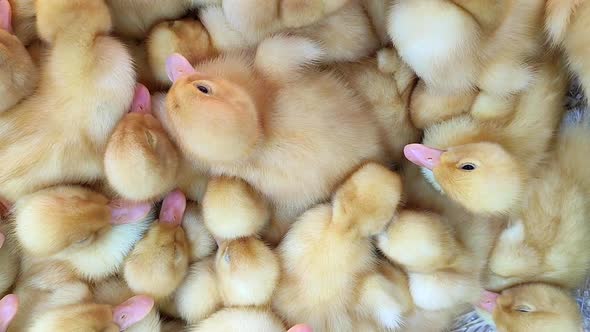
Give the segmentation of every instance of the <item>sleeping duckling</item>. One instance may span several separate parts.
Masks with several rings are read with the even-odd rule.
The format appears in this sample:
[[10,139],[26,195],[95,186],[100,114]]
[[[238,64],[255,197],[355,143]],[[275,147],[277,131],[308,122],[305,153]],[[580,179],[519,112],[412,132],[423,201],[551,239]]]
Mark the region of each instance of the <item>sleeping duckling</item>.
[[7,332],[8,328],[15,316],[17,312],[19,304],[17,296],[13,294],[9,294],[0,299],[0,332]]
[[165,98],[164,94],[156,94],[153,100],[145,86],[138,84],[130,113],[124,116],[109,139],[104,157],[104,172],[109,184],[117,194],[124,198],[140,201],[156,201],[162,198],[173,189],[178,187],[190,200],[198,201],[202,199],[208,180],[203,171],[178,154],[178,150],[165,131],[163,123],[153,116],[158,113],[163,113]]
[[559,47],[564,50],[568,66],[578,77],[586,97],[590,96],[590,62],[588,58],[590,51],[586,42],[588,33],[588,22],[590,18],[590,2],[582,0],[548,0],[546,3],[545,29],[549,36],[549,41],[555,46]]
[[[303,38],[278,36],[264,41],[255,54],[225,55],[200,65],[198,73],[181,55],[170,56],[168,63],[168,71],[174,84],[167,96],[167,112],[159,119],[184,156],[216,175],[232,176],[243,179],[268,200],[276,224],[288,225],[308,207],[328,197],[335,186],[355,168],[367,160],[384,158],[374,120],[371,114],[363,109],[361,100],[330,72],[320,72],[301,69],[322,57],[319,46]],[[303,100],[307,107],[300,107]],[[203,144],[191,144],[197,141]]]
[[186,199],[183,193],[177,190],[166,196],[162,204],[159,220],[152,224],[145,237],[136,243],[134,248],[127,257],[124,265],[123,274],[128,285],[135,293],[150,295],[157,300],[168,297],[175,290],[185,277],[188,267],[189,251],[186,237],[181,225],[186,206]]
[[13,202],[22,196],[50,186],[66,183],[92,183],[103,178],[103,156],[108,138],[118,122],[131,105],[135,83],[135,76],[131,59],[124,45],[109,35],[111,20],[108,9],[103,0],[57,0],[53,1],[36,1],[37,23],[40,36],[50,44],[50,52],[41,71],[41,78],[38,89],[30,96],[7,111],[0,113],[0,161],[3,166],[0,170],[0,197]]
[[547,284],[539,283],[533,283],[517,286],[503,291],[499,294],[485,291],[480,302],[477,306],[478,312],[483,318],[491,322],[496,328],[498,332],[526,332],[530,331],[549,332],[557,331],[564,332],[578,332],[583,331],[582,320],[578,306],[571,294],[561,288]]
[[[112,277],[93,285],[92,291],[94,298],[93,302],[97,304],[103,304],[115,306],[134,296],[135,294],[128,286],[126,282],[121,277]],[[158,332],[163,331],[163,323],[160,318],[160,315],[156,306],[154,306],[148,314],[143,319],[126,330],[128,332]],[[183,329],[177,329],[172,332],[178,332]]]
[[151,311],[154,305],[154,300],[146,296],[135,296],[117,306],[104,305],[91,303],[83,304],[78,304],[54,308],[42,313],[34,319],[34,323],[27,330],[32,332],[55,331],[73,332],[77,331],[100,332],[107,332],[130,331],[131,327],[146,317]]
[[24,45],[16,36],[12,34],[12,11],[10,3],[6,0],[0,0],[0,94],[2,97],[0,100],[0,112],[5,112],[13,107],[24,98],[32,94],[38,83],[38,71]]
[[407,145],[404,151],[409,160],[421,167],[427,179],[440,191],[469,210],[476,213],[505,213],[516,207],[522,198],[522,193],[532,172],[538,168],[550,149],[564,109],[562,103],[567,85],[566,77],[559,62],[553,56],[549,56],[546,62],[538,69],[537,78],[533,86],[520,96],[514,113],[511,118],[505,121],[495,121],[479,122],[468,116],[456,117],[428,128],[424,134],[423,145],[417,144]]
[[[234,52],[254,48],[265,39],[278,33],[304,37],[313,40],[321,45],[325,55],[317,61],[324,63],[334,63],[346,61],[355,61],[376,51],[379,45],[368,18],[363,9],[356,1],[352,1],[332,15],[326,17],[311,25],[298,28],[288,28],[280,25],[268,31],[262,31],[256,34],[251,34],[240,28],[234,28],[224,12],[228,7],[213,6],[205,7],[200,11],[199,20],[191,19],[184,19],[171,22],[162,22],[153,29],[148,37],[148,56],[152,71],[162,86],[169,86],[169,82],[165,68],[166,59],[171,55],[177,53],[187,58],[191,64],[197,64],[205,60],[216,56],[221,53]],[[233,7],[229,7],[232,10],[249,1],[233,1]],[[261,13],[260,6],[255,13]]]
[[126,202],[119,200],[109,201],[105,196],[82,187],[72,186],[61,186],[43,190],[24,197],[17,202],[14,212],[16,236],[25,254],[38,260],[55,259],[70,263],[73,269],[82,277],[89,280],[97,280],[116,273],[122,265],[126,256],[141,237],[154,219],[150,212],[151,204]]
[[416,306],[421,309],[433,311],[465,307],[477,300],[482,286],[480,282],[495,235],[495,225],[484,218],[474,219],[468,213],[462,218],[451,218],[428,212],[403,210],[394,220],[385,231],[378,236],[377,246],[386,257],[402,267],[408,274],[410,291]]
[[12,332],[22,331],[33,322],[35,318],[49,310],[63,306],[87,303],[92,300],[92,293],[87,283],[81,280],[67,264],[57,261],[52,261],[34,262],[28,259],[23,259],[23,268],[14,289],[14,293],[18,298],[18,311],[7,331]]
[[[514,96],[523,91],[534,82],[536,60],[544,53],[542,26],[545,0],[522,1],[512,0],[494,1],[434,0],[422,0],[416,1],[402,0],[394,3],[390,10],[388,25],[388,31],[396,48],[404,61],[410,65],[424,82],[426,88],[422,91],[437,98],[447,95],[451,99],[461,96],[473,95],[478,90],[471,113],[474,117],[483,120],[493,119],[506,115],[513,110]],[[414,112],[446,112],[444,108],[412,110]]]
[[563,128],[554,150],[543,167],[538,170],[526,189],[520,210],[511,215],[509,223],[499,237],[489,259],[490,275],[486,289],[498,291],[525,282],[544,282],[570,289],[580,286],[590,269],[590,245],[587,240],[590,235],[590,225],[587,221],[590,217],[590,172],[584,167],[579,166],[588,164],[590,149],[590,118],[587,114],[580,117],[581,122]]
[[277,249],[281,259],[281,279],[273,298],[272,304],[277,313],[289,323],[306,322],[317,332],[326,331],[352,331],[354,315],[350,312],[355,300],[356,289],[359,285],[358,276],[372,272],[377,266],[370,237],[382,231],[393,216],[401,195],[401,180],[398,175],[377,164],[369,163],[359,169],[337,189],[330,203],[319,205],[304,213],[293,225]]

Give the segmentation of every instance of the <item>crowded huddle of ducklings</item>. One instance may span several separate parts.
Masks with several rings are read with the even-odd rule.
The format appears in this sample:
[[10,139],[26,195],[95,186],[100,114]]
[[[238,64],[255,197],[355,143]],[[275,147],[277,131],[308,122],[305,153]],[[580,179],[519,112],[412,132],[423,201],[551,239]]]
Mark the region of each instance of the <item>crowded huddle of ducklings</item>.
[[567,112],[564,101],[573,76],[590,97],[590,0],[0,0],[0,332],[39,331],[232,332],[435,332],[447,330],[455,318],[473,308],[500,332],[583,332],[581,313],[571,292],[584,282],[590,265],[590,114],[580,110]]

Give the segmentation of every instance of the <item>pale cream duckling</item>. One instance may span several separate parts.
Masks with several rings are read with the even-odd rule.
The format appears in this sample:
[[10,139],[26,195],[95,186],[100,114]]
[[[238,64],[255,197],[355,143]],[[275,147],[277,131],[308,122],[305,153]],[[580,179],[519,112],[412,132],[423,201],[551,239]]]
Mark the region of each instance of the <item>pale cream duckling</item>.
[[[253,308],[226,308],[215,313],[195,326],[190,328],[188,332],[279,332],[285,332],[286,330],[280,319],[274,314],[268,310]],[[306,331],[304,330],[289,330],[290,332],[295,331]]]
[[[330,72],[307,71],[302,68],[321,58],[322,52],[316,44],[302,38],[278,36],[267,40],[260,45],[255,55],[225,55],[200,65],[198,73],[181,55],[170,56],[168,63],[169,76],[175,82],[167,97],[166,114],[159,114],[164,126],[179,148],[183,155],[214,174],[242,178],[263,195],[270,205],[274,222],[284,228],[306,209],[329,196],[334,187],[356,167],[368,159],[384,158],[374,120],[357,96]],[[278,234],[272,241],[277,243],[282,234]]]
[[24,98],[32,94],[38,83],[38,71],[24,45],[16,36],[12,34],[12,13],[11,4],[6,0],[0,0],[0,94],[2,97],[0,100],[0,112],[5,112],[13,107]]
[[55,331],[73,332],[77,331],[100,332],[107,332],[130,331],[132,326],[146,317],[151,311],[154,305],[154,300],[146,296],[135,296],[115,307],[109,305],[89,303],[85,304],[77,304],[55,308],[42,313],[37,317],[35,317],[34,323],[26,330],[32,332]]
[[135,78],[132,61],[124,45],[108,35],[111,27],[111,21],[108,9],[103,0],[61,0],[57,1],[37,1],[37,20],[40,36],[52,46],[42,69],[39,86],[35,93],[9,110],[0,114],[0,161],[4,164],[0,173],[0,197],[13,202],[22,196],[50,186],[65,183],[88,183],[101,179],[103,175],[103,156],[107,140],[115,126],[131,105],[135,83]]
[[590,115],[567,114],[582,122],[563,127],[553,154],[549,155],[545,165],[537,171],[526,189],[520,209],[510,216],[509,223],[499,236],[489,259],[490,276],[485,289],[498,291],[525,282],[544,282],[570,289],[580,286],[590,269],[590,245],[587,240],[590,235],[590,225],[587,221],[590,217],[590,172],[583,166],[589,163],[590,143]]
[[[391,8],[388,23],[388,31],[396,48],[404,61],[410,65],[424,82],[423,89],[418,89],[416,93],[431,95],[438,99],[443,96],[453,99],[463,96],[473,95],[479,90],[470,113],[475,117],[484,120],[505,116],[513,110],[514,96],[523,91],[534,82],[536,61],[544,53],[542,28],[545,0],[522,1],[512,0],[494,1],[432,0],[422,0],[416,1],[402,0],[395,2]],[[450,110],[441,107],[433,109],[417,109],[412,112],[434,112],[445,118]],[[421,127],[438,121],[434,118],[431,123],[416,124]]]
[[393,216],[401,195],[401,180],[399,176],[380,165],[370,162],[359,169],[337,189],[330,203],[319,205],[304,213],[293,225],[277,249],[281,262],[281,279],[272,300],[273,309],[290,324],[304,322],[316,331],[352,331],[354,315],[351,311],[355,302],[356,290],[359,285],[359,276],[369,273],[376,268],[376,259],[370,237],[382,231]]
[[488,221],[484,219],[470,219],[468,214],[463,218],[452,219],[433,213],[409,210],[404,210],[396,217],[383,234],[378,237],[378,247],[387,258],[404,268],[408,274],[410,291],[416,307],[429,311],[463,309],[478,299],[482,285],[480,281],[496,234]]
[[476,213],[505,213],[517,207],[528,179],[541,164],[551,147],[554,135],[564,111],[562,103],[568,83],[560,63],[551,55],[538,71],[535,84],[519,97],[514,114],[505,121],[493,121],[479,122],[468,116],[461,116],[429,127],[424,134],[423,145],[413,144],[406,147],[404,153],[409,160],[421,167],[427,179],[440,191],[469,210]]
[[78,275],[89,280],[97,280],[116,273],[121,267],[125,258],[136,242],[140,240],[144,233],[155,218],[150,214],[151,204],[143,203],[128,203],[118,200],[110,201],[103,195],[81,187],[71,186],[61,186],[43,190],[24,197],[18,201],[14,208],[15,232],[24,254],[35,260],[58,260],[68,262]]
[[517,286],[503,291],[499,294],[488,292],[484,292],[477,307],[479,314],[495,326],[498,332],[526,332],[530,331],[549,332],[557,331],[564,332],[583,332],[582,319],[578,306],[572,295],[563,289],[549,284],[537,283],[531,283]]
[[19,304],[17,296],[13,294],[9,294],[0,299],[0,332],[7,332],[9,326],[16,315],[18,308]]
[[201,208],[196,202],[187,202],[186,211],[182,220],[182,227],[185,233],[189,247],[189,262],[192,263],[196,262],[212,255],[217,250],[217,244],[214,238],[206,227],[202,213]]
[[144,294],[152,296],[157,300],[165,298],[172,294],[183,280],[187,273],[189,261],[189,249],[184,230],[180,227],[186,207],[186,199],[183,193],[177,190],[166,196],[162,204],[159,219],[152,225],[143,239],[136,243],[134,248],[127,257],[123,269],[123,275],[131,290],[138,294]]
[[[335,13],[324,18],[313,24],[294,29],[279,25],[267,31],[262,31],[253,34],[231,26],[231,20],[223,13],[226,8],[233,10],[248,2],[248,1],[232,1],[231,7],[210,6],[202,9],[199,15],[199,20],[191,19],[184,19],[171,22],[163,22],[156,26],[150,33],[147,44],[149,61],[151,65],[151,69],[160,84],[167,87],[170,83],[165,68],[166,59],[172,54],[177,53],[187,58],[191,64],[197,64],[204,60],[216,56],[221,53],[234,52],[254,48],[265,39],[278,33],[299,36],[311,39],[321,45],[325,55],[317,61],[324,63],[335,63],[345,61],[355,61],[376,51],[379,45],[368,18],[360,4],[354,0]],[[254,13],[259,14],[263,12],[260,5]],[[273,1],[263,1],[269,4]],[[269,18],[269,14],[262,17]],[[246,17],[237,17],[241,19]]]

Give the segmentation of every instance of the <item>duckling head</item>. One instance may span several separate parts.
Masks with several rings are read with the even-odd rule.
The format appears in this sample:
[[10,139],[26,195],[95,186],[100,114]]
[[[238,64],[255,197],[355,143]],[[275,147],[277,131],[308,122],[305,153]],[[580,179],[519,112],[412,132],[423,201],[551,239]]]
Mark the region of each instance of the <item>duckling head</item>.
[[511,209],[520,196],[522,188],[522,173],[516,160],[501,146],[495,143],[481,142],[451,147],[445,150],[436,149],[420,144],[409,144],[404,149],[404,153],[407,159],[421,167],[425,178],[437,189],[469,210],[476,213],[503,213]]
[[168,58],[167,65],[168,75],[174,83],[167,96],[167,117],[182,150],[191,157],[200,161],[218,163],[226,163],[242,160],[250,154],[259,140],[262,134],[257,103],[247,87],[234,79],[228,79],[218,75],[197,72],[184,57],[177,54]]
[[476,307],[478,313],[487,318],[491,315],[494,324],[499,332],[518,331],[551,331],[578,332],[582,331],[581,320],[578,307],[571,294],[561,288],[546,284],[535,283],[518,286],[505,290],[500,294],[484,291],[480,302]]

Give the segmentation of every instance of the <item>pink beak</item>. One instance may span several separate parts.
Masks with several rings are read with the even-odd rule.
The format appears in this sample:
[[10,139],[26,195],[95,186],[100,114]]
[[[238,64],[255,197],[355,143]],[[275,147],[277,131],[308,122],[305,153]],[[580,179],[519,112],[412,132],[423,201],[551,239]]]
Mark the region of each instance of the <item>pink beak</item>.
[[484,291],[480,299],[480,302],[476,305],[480,308],[492,314],[496,306],[496,302],[500,295],[500,294],[487,291]]
[[408,160],[417,165],[423,167],[433,170],[440,162],[441,155],[446,151],[434,149],[421,144],[410,144],[405,146],[404,150],[404,154]]

